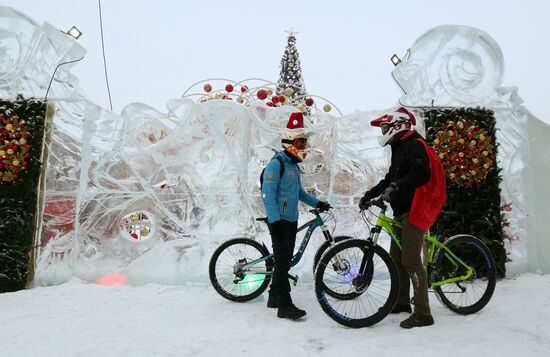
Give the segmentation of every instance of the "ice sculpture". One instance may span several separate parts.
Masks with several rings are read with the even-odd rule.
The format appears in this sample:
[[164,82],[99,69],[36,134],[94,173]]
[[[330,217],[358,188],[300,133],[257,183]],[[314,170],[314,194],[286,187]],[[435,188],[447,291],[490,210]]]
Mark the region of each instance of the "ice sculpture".
[[[119,116],[87,101],[70,69],[86,52],[76,41],[48,24],[40,26],[14,10],[0,6],[0,92],[5,100],[18,95],[44,97],[50,81],[54,77],[49,93],[51,124],[44,187],[43,214],[35,280],[37,284],[50,284],[65,281],[74,275],[89,280],[114,273],[124,274],[130,283],[160,282],[173,284],[206,278],[209,255],[221,240],[239,235],[254,236],[269,243],[266,228],[252,219],[263,214],[258,192],[259,173],[280,143],[279,134],[293,108],[286,106],[272,108],[252,99],[242,103],[221,99],[192,101],[189,96],[168,101],[168,116],[144,104],[128,104]],[[400,101],[411,106],[449,105],[482,105],[496,110],[499,122],[505,199],[512,204],[510,233],[522,238],[511,247],[519,271],[549,270],[548,262],[527,263],[534,257],[549,257],[549,248],[542,232],[548,225],[542,217],[548,213],[542,202],[548,198],[548,190],[541,186],[541,176],[531,172],[542,170],[548,175],[548,146],[539,140],[549,129],[521,106],[515,89],[500,89],[503,66],[502,56],[498,47],[488,35],[478,30],[459,26],[442,26],[427,32],[412,46],[408,57],[394,70],[394,77],[406,93]],[[315,150],[304,167],[304,185],[336,206],[337,234],[365,235],[365,227],[357,218],[356,199],[385,172],[388,157],[376,140],[377,135],[367,123],[385,110],[334,116],[318,111],[309,126],[316,132],[311,141]],[[311,270],[311,253],[295,270],[302,275]],[[534,251],[537,244],[544,251],[539,255]]]
[[404,93],[400,100],[403,105],[415,107],[444,106],[481,106],[494,110],[498,125],[497,138],[499,145],[499,165],[502,169],[503,181],[501,185],[503,202],[507,207],[506,217],[511,224],[504,229],[507,235],[516,239],[508,247],[513,261],[507,265],[508,276],[525,271],[537,271],[550,272],[550,240],[546,238],[550,223],[547,218],[550,214],[550,190],[545,182],[550,175],[550,145],[546,142],[550,132],[550,127],[538,119],[524,107],[515,87],[506,88],[500,87],[504,71],[504,60],[499,46],[486,32],[470,27],[452,25],[433,28],[418,38],[408,51],[403,61],[393,71],[393,77]]

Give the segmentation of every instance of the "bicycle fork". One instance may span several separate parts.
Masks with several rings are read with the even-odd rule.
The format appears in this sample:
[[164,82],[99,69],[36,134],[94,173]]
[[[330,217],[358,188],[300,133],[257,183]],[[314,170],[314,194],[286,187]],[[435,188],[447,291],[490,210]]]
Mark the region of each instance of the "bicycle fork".
[[354,279],[353,284],[358,292],[362,292],[366,290],[370,285],[372,281],[374,268],[372,265],[373,264],[374,248],[376,246],[382,227],[376,226],[371,229],[371,234],[367,240],[365,247],[366,251],[362,259],[357,277]]

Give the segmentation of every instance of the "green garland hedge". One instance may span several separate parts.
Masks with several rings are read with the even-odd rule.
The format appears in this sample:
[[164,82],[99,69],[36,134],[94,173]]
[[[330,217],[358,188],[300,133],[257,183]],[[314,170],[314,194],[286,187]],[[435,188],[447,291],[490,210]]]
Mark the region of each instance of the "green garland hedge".
[[47,106],[44,101],[33,99],[24,100],[20,95],[15,102],[0,101],[0,155],[0,178],[0,292],[15,291],[26,287],[30,268],[29,254],[32,250],[33,238],[36,229],[35,224],[38,187],[41,169],[41,151],[44,134],[44,126]]
[[[498,145],[495,140],[495,120],[494,113],[490,110],[479,108],[457,108],[444,110],[436,109],[431,109],[424,111],[426,134],[426,140],[438,150],[447,173],[447,198],[444,209],[456,213],[452,215],[440,217],[439,228],[442,238],[461,233],[471,234],[480,238],[488,245],[496,261],[497,273],[499,277],[505,277],[505,263],[507,259],[503,238],[501,203],[501,194],[499,186],[500,179],[500,172],[496,160]],[[441,147],[433,144],[448,139],[448,132],[453,130],[460,121],[460,127],[466,126],[471,127],[475,137],[469,136],[463,146],[454,141],[457,146],[448,152],[442,152]],[[468,168],[477,170],[470,176],[462,176],[463,180],[457,180],[451,169],[456,170],[458,164],[458,172],[462,164],[466,169],[466,175]],[[487,171],[480,174],[479,169],[479,163],[485,161]],[[452,162],[452,158],[457,158],[458,150],[463,151],[460,158],[465,160]],[[479,142],[479,133],[484,133],[481,138],[491,142]],[[477,156],[480,160],[475,160],[476,164],[469,162]],[[474,156],[469,158],[464,152]],[[467,141],[478,139],[476,142]],[[454,176],[452,181],[449,176]]]

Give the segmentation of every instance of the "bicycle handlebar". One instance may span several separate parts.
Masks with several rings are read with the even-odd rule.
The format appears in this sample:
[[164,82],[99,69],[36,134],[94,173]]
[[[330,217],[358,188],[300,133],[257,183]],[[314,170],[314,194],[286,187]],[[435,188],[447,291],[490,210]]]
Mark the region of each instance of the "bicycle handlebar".
[[387,206],[384,202],[384,201],[381,197],[377,199],[373,199],[367,202],[365,210],[371,207],[371,206],[375,206],[380,208],[382,209],[386,209],[387,207]]

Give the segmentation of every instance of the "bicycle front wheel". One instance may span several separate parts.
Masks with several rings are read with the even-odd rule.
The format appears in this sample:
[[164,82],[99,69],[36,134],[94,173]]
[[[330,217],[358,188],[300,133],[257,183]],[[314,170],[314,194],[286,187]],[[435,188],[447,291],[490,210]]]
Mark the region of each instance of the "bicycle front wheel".
[[[237,238],[226,241],[215,250],[211,258],[209,265],[209,274],[210,280],[214,288],[221,296],[232,301],[243,302],[251,300],[262,294],[267,288],[270,282],[273,268],[273,258],[261,259],[268,256],[269,252],[266,247],[253,239],[245,238]],[[253,265],[246,265],[254,261],[259,261]]]
[[[391,311],[397,299],[398,289],[397,271],[394,263],[389,254],[382,248],[377,245],[373,246],[364,240],[356,239],[351,239],[332,246],[323,256],[318,264],[315,276],[315,290],[317,298],[324,312],[337,322],[347,327],[358,328],[371,326],[379,322]],[[360,276],[359,271],[361,263],[365,254],[369,254],[372,258],[368,260],[364,276]],[[346,299],[339,299],[331,292],[335,292],[339,295],[346,296]]]
[[[470,235],[456,235],[445,241],[443,245],[474,271],[470,278],[466,278],[468,268],[449,255],[445,249],[439,249],[434,258],[433,267],[430,273],[430,282],[439,301],[453,312],[466,315],[477,312],[487,305],[493,294],[496,284],[496,268],[494,259],[488,247],[479,239]],[[455,280],[461,278],[457,281],[451,282],[441,285],[433,286],[449,280]]]

